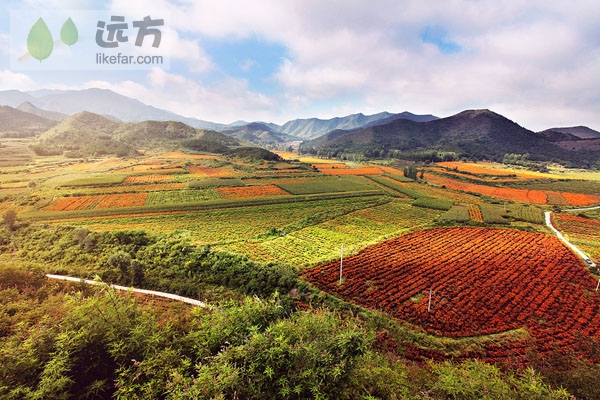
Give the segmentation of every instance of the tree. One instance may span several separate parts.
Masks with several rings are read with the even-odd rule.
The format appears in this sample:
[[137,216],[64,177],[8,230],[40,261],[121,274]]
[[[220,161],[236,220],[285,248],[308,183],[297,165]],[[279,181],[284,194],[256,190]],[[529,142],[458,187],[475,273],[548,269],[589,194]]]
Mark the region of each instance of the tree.
[[131,256],[126,252],[120,250],[108,257],[108,264],[113,268],[119,269],[120,273],[119,279],[122,283],[126,284],[130,284],[132,278],[130,270],[131,262]]
[[139,286],[143,283],[144,277],[144,267],[142,263],[136,259],[135,259],[131,261],[132,277],[132,284],[135,286]]
[[414,166],[407,166],[409,167],[405,167],[403,172],[405,177],[415,180],[417,179],[417,168]]
[[3,220],[5,224],[9,230],[14,231],[16,228],[17,215],[15,211],[11,209],[11,210],[6,211],[3,215]]

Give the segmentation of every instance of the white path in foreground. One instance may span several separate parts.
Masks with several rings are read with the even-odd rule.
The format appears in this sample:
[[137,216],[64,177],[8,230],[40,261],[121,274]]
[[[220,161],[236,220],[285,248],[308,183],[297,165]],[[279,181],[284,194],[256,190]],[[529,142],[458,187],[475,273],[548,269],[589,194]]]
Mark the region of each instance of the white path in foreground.
[[[198,300],[177,295],[168,293],[122,286],[118,285],[110,284],[109,287],[117,290],[132,291],[132,292],[166,298],[186,303],[204,308],[212,308],[203,302]],[[92,285],[106,285],[106,283],[97,281],[73,277],[58,275],[46,274],[47,278],[81,283],[81,282]]]
[[573,244],[566,239],[559,230],[558,230],[552,225],[551,218],[551,211],[545,211],[544,213],[546,225],[555,233],[557,237],[577,254],[585,260],[590,259],[586,254]]

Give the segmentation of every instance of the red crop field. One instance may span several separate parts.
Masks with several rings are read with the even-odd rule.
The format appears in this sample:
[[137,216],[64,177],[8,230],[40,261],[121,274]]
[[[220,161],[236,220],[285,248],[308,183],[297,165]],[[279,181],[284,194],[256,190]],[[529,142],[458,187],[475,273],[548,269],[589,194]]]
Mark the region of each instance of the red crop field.
[[272,185],[265,186],[257,186],[235,187],[224,187],[215,189],[224,199],[236,199],[253,198],[277,196],[286,196],[290,194],[279,187]]
[[367,248],[343,261],[343,282],[339,285],[339,260],[306,270],[303,274],[304,278],[323,290],[362,306],[387,312],[393,317],[420,326],[431,334],[457,338],[498,333],[525,327],[532,337],[526,342],[517,342],[501,345],[487,345],[485,354],[474,355],[492,360],[518,356],[523,357],[528,348],[534,348],[542,354],[559,349],[585,355],[577,344],[580,337],[588,338],[600,346],[600,294],[595,291],[596,281],[585,269],[582,262],[554,236],[513,230],[459,227],[434,229],[414,232]]

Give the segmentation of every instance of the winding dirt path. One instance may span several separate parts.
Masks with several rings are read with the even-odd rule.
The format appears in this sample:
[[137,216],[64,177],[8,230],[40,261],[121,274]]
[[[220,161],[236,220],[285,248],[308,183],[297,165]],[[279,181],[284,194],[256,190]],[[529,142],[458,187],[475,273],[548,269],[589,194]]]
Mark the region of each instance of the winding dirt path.
[[[576,246],[567,240],[562,234],[559,230],[554,227],[551,220],[551,216],[552,212],[550,211],[545,211],[544,213],[546,225],[552,230],[561,241],[571,249],[578,255],[585,260],[591,260],[588,255],[587,255]],[[596,265],[592,262],[591,267]]]
[[[110,284],[109,287],[117,290],[130,291],[137,293],[156,296],[170,299],[205,308],[209,309],[212,308],[202,301],[169,293],[155,291],[122,286],[118,285]],[[46,274],[46,278],[81,283],[81,282],[92,285],[107,285],[106,283],[97,281],[73,277],[58,275]]]

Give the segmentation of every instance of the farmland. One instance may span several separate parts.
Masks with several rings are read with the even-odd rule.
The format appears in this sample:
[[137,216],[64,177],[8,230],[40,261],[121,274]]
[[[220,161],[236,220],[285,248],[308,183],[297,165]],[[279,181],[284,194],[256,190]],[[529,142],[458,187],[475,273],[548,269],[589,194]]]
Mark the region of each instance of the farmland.
[[[535,348],[541,353],[549,352],[557,346],[576,352],[583,351],[575,345],[577,334],[595,338],[600,327],[600,295],[593,291],[597,281],[587,273],[581,261],[554,237],[511,230],[476,228],[441,228],[415,232],[371,246],[344,260],[343,277],[340,285],[339,262],[327,263],[305,271],[304,278],[323,289],[362,306],[385,311],[396,318],[408,321],[440,336],[461,337],[498,333],[525,326],[532,335]],[[513,347],[489,350],[488,356],[495,358],[524,355],[520,342]]]
[[[525,365],[532,351],[545,357],[561,346],[582,359],[597,360],[576,343],[581,334],[596,344],[598,302],[594,278],[579,259],[552,236],[544,224],[543,211],[598,203],[595,179],[572,181],[555,171],[545,177],[496,165],[448,164],[420,166],[424,180],[404,177],[403,166],[388,163],[372,164],[299,157],[287,152],[284,161],[229,159],[215,154],[145,153],[135,158],[103,158],[83,160],[40,158],[35,165],[6,166],[0,176],[0,211],[17,210],[18,226],[40,226],[39,235],[74,230],[55,244],[60,249],[73,245],[85,254],[51,263],[23,258],[22,262],[53,273],[63,271],[90,278],[99,271],[105,279],[123,283],[118,271],[107,267],[110,254],[97,252],[100,245],[112,250],[128,235],[156,235],[158,243],[179,243],[176,251],[157,250],[154,257],[131,250],[135,242],[122,245],[134,257],[146,257],[166,263],[163,271],[147,269],[146,287],[174,290],[180,294],[203,293],[209,299],[238,299],[245,295],[228,286],[240,279],[217,274],[227,285],[218,289],[198,281],[194,258],[186,259],[188,252],[213,253],[238,260],[240,271],[256,268],[294,270],[302,283],[312,285],[291,302],[306,310],[323,307],[353,309],[352,313],[372,312],[385,320],[377,325],[375,346],[413,360],[477,358],[500,363],[515,357]],[[595,259],[599,258],[598,212],[588,211],[585,217],[555,210],[554,223],[565,235]],[[31,246],[16,252],[20,258],[36,253]],[[339,285],[339,255],[343,255],[344,275]],[[62,251],[42,251],[44,261]],[[173,283],[174,276],[182,276],[183,283]],[[158,273],[167,276],[158,280],[150,276]],[[430,289],[432,293],[431,309],[427,311]],[[258,281],[247,282],[256,291]]]

